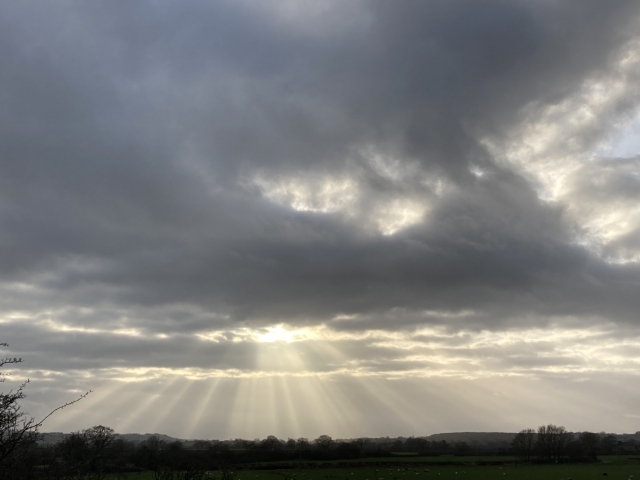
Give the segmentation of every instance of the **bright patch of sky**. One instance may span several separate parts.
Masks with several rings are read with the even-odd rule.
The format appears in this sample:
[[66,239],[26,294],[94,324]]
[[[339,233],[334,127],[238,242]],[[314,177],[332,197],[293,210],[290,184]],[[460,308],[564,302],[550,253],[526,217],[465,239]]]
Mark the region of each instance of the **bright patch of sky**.
[[638,114],[623,130],[617,133],[613,134],[611,139],[598,152],[599,155],[607,157],[631,157],[640,155],[640,114]]

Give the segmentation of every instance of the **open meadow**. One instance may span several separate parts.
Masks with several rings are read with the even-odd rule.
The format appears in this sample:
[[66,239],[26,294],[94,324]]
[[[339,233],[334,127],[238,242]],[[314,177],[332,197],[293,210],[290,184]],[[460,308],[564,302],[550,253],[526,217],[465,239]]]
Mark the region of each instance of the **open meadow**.
[[[303,468],[283,468],[272,470],[239,470],[236,475],[236,480],[413,480],[424,479],[453,480],[547,480],[593,480],[597,479],[618,480],[633,480],[635,475],[640,474],[640,457],[609,456],[602,458],[600,462],[587,464],[533,465],[518,465],[514,463],[494,464],[495,457],[467,457],[463,459],[448,457],[420,458],[423,462],[418,465],[415,461],[410,464],[387,458],[373,459],[369,466],[362,466],[361,461],[357,467],[342,466],[334,468],[329,464],[307,465]],[[133,474],[128,478],[144,480],[152,480],[155,476],[151,472],[142,474]],[[220,480],[220,472],[212,472],[210,478]]]

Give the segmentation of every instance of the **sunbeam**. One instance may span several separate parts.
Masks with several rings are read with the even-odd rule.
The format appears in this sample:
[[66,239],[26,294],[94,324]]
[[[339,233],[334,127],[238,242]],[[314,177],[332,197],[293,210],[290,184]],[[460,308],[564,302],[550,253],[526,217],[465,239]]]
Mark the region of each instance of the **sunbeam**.
[[125,432],[129,431],[130,427],[144,414],[150,411],[156,411],[158,405],[164,403],[174,389],[179,377],[175,377],[165,382],[163,386],[157,389],[159,385],[154,385],[157,390],[153,394],[150,388],[145,388],[146,394],[146,398],[142,400],[136,397],[136,401],[129,405],[135,405],[135,408],[131,408],[126,415],[120,417],[116,426],[118,431]]
[[300,399],[293,396],[289,384],[290,378],[285,376],[279,376],[274,379],[278,386],[277,388],[279,393],[280,403],[284,406],[280,410],[280,417],[278,425],[278,431],[283,432],[292,437],[301,437],[305,434],[300,421],[300,415],[298,411],[298,404]]
[[186,430],[188,438],[194,438],[199,426],[200,426],[208,419],[208,415],[205,415],[206,412],[216,411],[216,400],[215,395],[221,379],[217,378],[201,381],[209,384],[208,388],[205,394],[202,395],[198,402],[196,402],[197,406],[193,410]]
[[151,431],[157,431],[169,416],[180,417],[187,417],[190,410],[190,404],[193,400],[188,393],[194,389],[194,382],[186,379],[171,379],[167,381],[174,387],[171,396],[165,396],[163,404],[157,410],[153,411],[152,418],[147,418],[147,423]]

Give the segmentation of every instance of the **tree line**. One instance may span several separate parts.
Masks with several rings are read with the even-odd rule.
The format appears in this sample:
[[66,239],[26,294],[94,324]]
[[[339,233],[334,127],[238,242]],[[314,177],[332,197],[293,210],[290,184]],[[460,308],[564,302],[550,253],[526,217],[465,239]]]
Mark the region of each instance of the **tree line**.
[[533,461],[552,463],[557,463],[564,460],[579,461],[596,461],[599,455],[605,455],[613,453],[613,449],[617,444],[617,438],[613,435],[608,435],[604,433],[582,432],[578,434],[574,434],[566,430],[564,426],[549,425],[541,425],[537,430],[530,428],[522,430],[516,435],[512,443],[513,453],[522,461],[528,462]]
[[[166,441],[154,435],[140,442],[127,441],[116,434],[111,428],[99,425],[67,435],[55,445],[39,442],[40,434],[26,436],[0,463],[0,480],[17,478],[62,480],[67,479],[101,479],[109,475],[120,475],[124,478],[124,473],[150,471],[155,472],[157,480],[178,478],[195,480],[207,478],[205,472],[218,471],[218,480],[234,480],[233,471],[251,465],[251,469],[265,462],[280,462],[284,464],[297,460],[333,460],[378,457],[388,457],[397,452],[412,452],[419,455],[442,455],[461,456],[480,453],[464,442],[429,441],[422,437],[387,439],[360,438],[347,441],[336,441],[326,434],[312,440],[305,438],[283,440],[272,435],[263,439],[249,440],[242,439],[226,440]],[[509,449],[497,449],[483,454],[513,454],[522,462],[596,461],[598,455],[611,453],[616,437],[586,432],[572,434],[562,427],[548,425],[533,429],[524,429],[516,435]]]

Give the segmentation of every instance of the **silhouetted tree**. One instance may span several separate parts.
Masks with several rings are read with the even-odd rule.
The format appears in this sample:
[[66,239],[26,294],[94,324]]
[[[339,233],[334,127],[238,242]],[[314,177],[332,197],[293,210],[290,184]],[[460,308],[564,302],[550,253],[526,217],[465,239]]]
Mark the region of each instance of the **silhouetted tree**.
[[91,458],[91,453],[89,443],[84,435],[78,431],[70,435],[60,442],[57,449],[58,453],[58,457],[68,471],[72,472],[79,477],[88,471]]
[[[38,438],[37,431],[38,425],[36,425],[33,418],[27,418],[25,413],[21,411],[20,401],[26,397],[24,390],[29,381],[27,380],[19,386],[16,390],[12,390],[7,393],[0,393],[0,467],[5,465],[11,456],[23,448],[36,442]],[[21,363],[22,359],[14,358],[7,358],[0,361],[0,367],[9,364]],[[0,383],[5,382],[6,376],[5,372],[0,372]],[[6,344],[0,344],[0,346],[9,346]]]
[[316,446],[318,446],[321,450],[326,451],[327,451],[333,446],[334,442],[332,438],[330,436],[326,435],[320,435],[315,441]]
[[337,454],[339,458],[349,458],[351,459],[359,457],[360,451],[359,447],[357,446],[355,442],[348,443],[346,442],[340,442],[335,449]]
[[270,435],[265,439],[261,442],[261,444],[262,448],[271,452],[282,449],[282,444],[280,440],[276,437],[272,435]]
[[455,455],[462,456],[468,455],[469,454],[471,449],[467,443],[465,442],[458,442],[454,445],[454,449]]
[[100,425],[84,430],[82,433],[86,440],[89,447],[91,457],[89,467],[92,472],[100,472],[104,471],[107,458],[108,449],[112,444],[114,440],[114,432],[111,428]]
[[153,471],[159,471],[160,465],[161,467],[162,453],[166,448],[166,443],[154,434],[140,444],[137,453],[137,458],[140,465]]
[[427,446],[429,442],[423,438],[409,437],[405,442],[405,449],[409,451],[414,451],[419,453],[427,451]]
[[358,448],[361,455],[362,453],[362,452],[366,443],[367,443],[367,439],[362,437],[357,439],[353,442]]
[[438,442],[434,442],[434,446],[437,452],[442,453],[446,453],[448,452],[450,447],[449,443],[445,440],[443,440]]
[[562,426],[558,426],[550,424],[546,426],[541,426],[538,428],[536,440],[536,448],[540,457],[547,461],[554,461],[558,462],[561,456],[565,453],[565,449],[567,445],[572,438],[572,435]]
[[210,441],[200,440],[196,440],[193,445],[192,448],[198,450],[207,450],[212,447],[212,443]]
[[613,435],[608,435],[601,431],[600,436],[600,446],[599,451],[604,455],[608,455],[613,452],[613,448],[617,443],[617,438]]
[[[55,412],[79,401],[90,393],[89,391],[74,400],[54,409],[40,421],[36,421],[34,417],[28,417],[26,413],[22,411],[20,401],[26,397],[25,389],[29,382],[28,378],[17,389],[6,392],[0,392],[0,478],[8,474],[7,478],[16,478],[12,473],[14,468],[24,468],[23,458],[39,438],[38,430],[46,420]],[[21,363],[23,359],[14,357],[0,360],[0,368],[6,365]],[[4,383],[6,379],[6,374],[0,371],[0,383]],[[0,347],[8,347],[7,343],[0,343]]]
[[173,452],[179,452],[183,450],[184,446],[182,442],[178,440],[174,440],[176,441],[170,442],[167,446],[167,450]]
[[117,470],[123,470],[132,459],[136,448],[134,443],[125,440],[121,438],[115,438],[107,448],[109,455],[109,460],[114,468]]
[[597,434],[590,432],[582,432],[579,437],[578,441],[580,442],[584,449],[585,454],[587,458],[593,461],[597,460],[598,451],[600,443],[600,438]]
[[531,459],[536,441],[536,433],[534,429],[524,429],[517,434],[512,442],[512,445],[515,455],[524,461],[528,461]]
[[405,444],[401,439],[397,439],[392,443],[391,447],[392,451],[399,452],[406,450],[405,449]]

